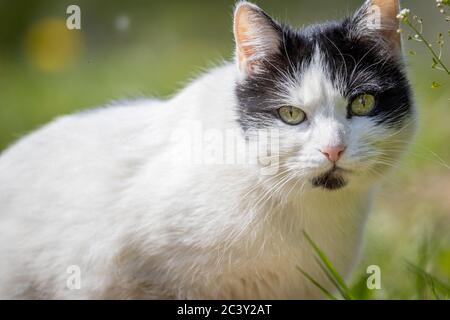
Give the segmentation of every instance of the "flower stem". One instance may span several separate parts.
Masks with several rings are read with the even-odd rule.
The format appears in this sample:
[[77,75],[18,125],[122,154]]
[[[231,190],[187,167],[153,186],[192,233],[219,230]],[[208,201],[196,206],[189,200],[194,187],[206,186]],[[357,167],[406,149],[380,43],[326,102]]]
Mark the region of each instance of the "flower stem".
[[405,23],[417,34],[420,39],[426,46],[433,56],[438,64],[442,67],[447,74],[450,75],[450,71],[445,65],[440,58],[433,49],[431,44],[427,41],[421,32],[411,23],[409,19],[404,19],[403,23]]

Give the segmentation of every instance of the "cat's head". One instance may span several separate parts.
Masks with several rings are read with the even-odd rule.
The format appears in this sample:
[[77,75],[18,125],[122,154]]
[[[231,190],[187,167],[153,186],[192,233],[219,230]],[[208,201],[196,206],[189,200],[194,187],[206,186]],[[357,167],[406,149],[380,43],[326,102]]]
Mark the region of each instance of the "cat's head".
[[411,92],[402,61],[401,40],[398,31],[399,0],[369,0],[352,16],[340,21],[314,25],[298,30],[275,21],[257,6],[248,2],[239,2],[235,10],[234,31],[236,43],[236,61],[240,75],[236,88],[240,125],[245,129],[276,128],[280,135],[280,169],[310,182],[309,187],[331,190],[371,183],[394,165],[411,140],[415,125],[415,116]]

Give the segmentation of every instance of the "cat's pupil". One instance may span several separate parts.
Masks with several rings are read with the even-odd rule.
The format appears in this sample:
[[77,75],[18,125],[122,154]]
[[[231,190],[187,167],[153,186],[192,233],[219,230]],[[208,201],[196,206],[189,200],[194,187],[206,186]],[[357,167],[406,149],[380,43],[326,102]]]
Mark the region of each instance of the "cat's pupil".
[[360,99],[360,101],[361,105],[365,107],[366,105],[366,101],[365,96],[361,96]]

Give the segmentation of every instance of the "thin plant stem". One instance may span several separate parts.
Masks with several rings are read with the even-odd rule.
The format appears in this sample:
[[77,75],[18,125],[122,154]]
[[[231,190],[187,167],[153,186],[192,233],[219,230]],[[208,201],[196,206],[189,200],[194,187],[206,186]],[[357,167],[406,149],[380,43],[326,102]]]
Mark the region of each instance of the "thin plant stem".
[[426,46],[433,56],[438,64],[442,67],[447,74],[450,75],[450,71],[445,65],[440,58],[433,49],[431,44],[427,41],[423,35],[411,22],[408,18],[407,18],[402,21],[406,24],[417,34],[420,39]]

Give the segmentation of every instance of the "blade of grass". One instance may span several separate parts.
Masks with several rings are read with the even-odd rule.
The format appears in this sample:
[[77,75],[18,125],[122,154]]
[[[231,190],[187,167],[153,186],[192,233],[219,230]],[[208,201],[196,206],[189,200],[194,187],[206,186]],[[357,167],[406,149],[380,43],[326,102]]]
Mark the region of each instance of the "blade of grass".
[[414,272],[417,276],[418,275],[422,276],[425,280],[425,281],[430,287],[435,297],[435,298],[439,298],[439,295],[437,294],[437,290],[442,291],[446,296],[450,295],[450,285],[446,284],[420,267],[416,265],[409,261],[406,261],[410,271]]
[[[430,250],[428,233],[425,233],[422,237],[422,239],[418,249],[418,260],[417,264],[420,268],[424,269],[426,265],[429,260]],[[415,273],[416,279],[416,290],[419,300],[422,300],[426,298],[427,290],[427,286],[426,279],[419,273]]]
[[431,286],[432,292],[436,300],[441,300],[441,298],[437,291],[433,280],[431,280]]
[[344,290],[334,278],[332,275],[325,266],[319,259],[320,258],[315,257],[315,259],[317,263],[320,267],[321,269],[327,277],[333,284],[345,300],[352,300],[352,299]]
[[355,299],[360,300],[368,300],[372,298],[374,291],[375,290],[369,290],[367,286],[367,274],[365,273],[361,273],[358,277],[354,278],[357,279],[353,284],[353,285],[350,289]]
[[318,257],[330,274],[330,275],[335,281],[338,285],[338,289],[339,287],[344,293],[345,291],[345,296],[349,299],[353,299],[353,296],[349,289],[344,280],[340,275],[327,256],[311,238],[307,233],[306,231],[302,231],[305,237],[314,250]]
[[333,300],[338,300],[337,297],[333,296],[331,293],[318,283],[318,281],[317,281],[305,271],[299,267],[296,268],[313,284],[320,290],[321,290],[328,299]]

